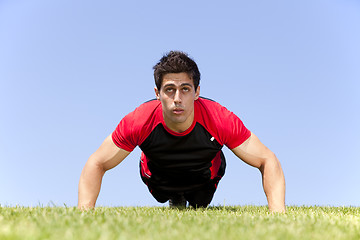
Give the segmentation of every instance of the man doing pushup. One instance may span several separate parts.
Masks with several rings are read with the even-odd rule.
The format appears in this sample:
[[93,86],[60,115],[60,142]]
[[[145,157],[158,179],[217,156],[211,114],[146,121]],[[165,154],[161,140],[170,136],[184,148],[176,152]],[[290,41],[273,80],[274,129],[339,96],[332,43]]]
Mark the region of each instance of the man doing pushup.
[[185,52],[171,51],[160,59],[158,63],[154,66],[155,90],[156,99],[144,103],[123,118],[112,134],[107,137],[97,151],[90,156],[81,174],[79,185],[78,208],[85,210],[95,207],[96,200],[100,191],[102,179],[105,172],[121,163],[137,145],[142,150],[140,162],[140,175],[152,195],[159,202],[164,203],[168,201],[171,207],[185,207],[188,202],[191,207],[205,207],[209,205],[226,168],[225,157],[221,149],[225,145],[238,157],[246,163],[259,169],[262,175],[263,186],[267,199],[270,212],[285,212],[285,180],[281,166],[275,154],[262,144],[258,138],[244,126],[243,122],[233,113],[215,101],[200,96],[200,73],[196,64]]

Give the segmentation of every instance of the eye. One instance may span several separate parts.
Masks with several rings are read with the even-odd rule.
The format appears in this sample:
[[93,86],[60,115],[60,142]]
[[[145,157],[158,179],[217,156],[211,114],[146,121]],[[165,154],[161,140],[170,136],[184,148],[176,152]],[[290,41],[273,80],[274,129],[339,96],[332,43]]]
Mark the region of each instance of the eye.
[[165,91],[168,92],[173,92],[173,88],[166,88]]
[[181,89],[185,92],[191,91],[190,90],[190,88],[186,87],[185,87]]

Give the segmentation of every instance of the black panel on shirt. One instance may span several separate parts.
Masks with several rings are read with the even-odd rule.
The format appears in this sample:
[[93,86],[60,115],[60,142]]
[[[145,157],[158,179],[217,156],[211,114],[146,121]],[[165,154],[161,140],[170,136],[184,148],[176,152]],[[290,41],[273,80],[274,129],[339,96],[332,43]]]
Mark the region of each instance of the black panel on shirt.
[[[150,179],[147,180],[147,183],[159,189],[169,190],[174,189],[179,190],[202,185],[209,182],[211,177],[210,166],[211,168],[211,162],[219,151],[223,148],[200,123],[196,123],[194,129],[186,135],[182,136],[175,136],[165,130],[162,124],[157,125],[143,143],[139,146],[149,160],[148,167],[152,174]],[[222,176],[225,169],[225,159],[222,154],[222,165],[220,169]]]

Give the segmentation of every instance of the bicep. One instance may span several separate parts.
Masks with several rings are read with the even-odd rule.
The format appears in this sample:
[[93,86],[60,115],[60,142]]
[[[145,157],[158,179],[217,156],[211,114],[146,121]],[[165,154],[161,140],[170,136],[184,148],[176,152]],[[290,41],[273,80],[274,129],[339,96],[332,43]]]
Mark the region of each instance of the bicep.
[[237,147],[231,149],[232,152],[246,163],[254,167],[260,168],[265,163],[266,159],[267,159],[271,158],[274,154],[263,144],[255,134],[251,133],[251,135],[247,140]]
[[122,149],[115,145],[115,144],[112,139],[111,135],[109,135],[104,141],[98,149],[90,156],[89,161],[93,161],[95,164],[99,166],[105,170],[108,170],[116,166],[122,162],[130,153],[131,152]]

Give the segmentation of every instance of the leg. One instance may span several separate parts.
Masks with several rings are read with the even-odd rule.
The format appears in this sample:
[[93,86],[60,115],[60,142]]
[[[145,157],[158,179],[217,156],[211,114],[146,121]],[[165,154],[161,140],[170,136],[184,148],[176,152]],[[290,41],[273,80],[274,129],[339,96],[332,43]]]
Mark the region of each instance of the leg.
[[183,194],[175,194],[171,196],[169,200],[169,207],[172,208],[176,208],[181,209],[186,208],[187,202]]
[[182,193],[176,193],[164,192],[152,189],[153,188],[148,187],[149,190],[152,195],[158,202],[163,203],[167,202],[169,199],[169,206],[172,208],[186,208],[186,206],[187,202]]
[[152,195],[158,202],[163,203],[167,202],[169,200],[169,196],[165,193],[157,190],[152,189],[149,187],[148,186],[149,191]]
[[212,183],[207,186],[199,190],[187,193],[184,194],[186,200],[189,201],[189,205],[195,208],[197,208],[201,207],[205,208],[209,205],[212,200],[214,194],[216,190],[216,185],[213,183]]

